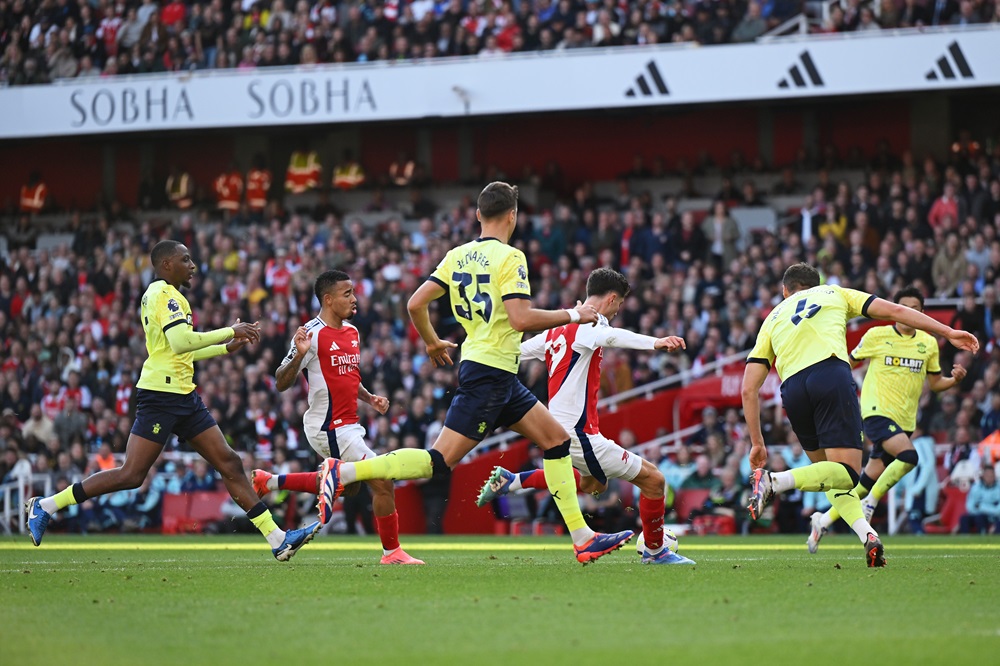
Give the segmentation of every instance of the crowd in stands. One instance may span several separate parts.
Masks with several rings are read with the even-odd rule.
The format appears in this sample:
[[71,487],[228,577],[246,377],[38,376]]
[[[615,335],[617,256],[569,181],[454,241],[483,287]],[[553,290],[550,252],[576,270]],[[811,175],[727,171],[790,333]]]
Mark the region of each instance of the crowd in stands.
[[[511,52],[536,52],[577,48],[679,42],[714,44],[750,41],[802,10],[802,0],[683,2],[677,0],[438,0],[347,2],[328,0],[243,0],[238,2],[165,0],[0,0],[0,83],[28,85],[75,77],[87,78],[125,74],[223,68],[241,69],[302,64],[410,60],[454,56],[496,57]],[[901,25],[946,23],[968,14],[949,0],[946,12],[920,8],[920,17],[890,4],[881,14]],[[855,0],[832,21],[831,31],[868,26]],[[966,20],[991,20],[992,4],[976,4]]]
[[[468,198],[437,215],[404,222],[402,214],[372,228],[321,203],[304,212],[286,212],[274,201],[258,224],[194,209],[176,213],[172,224],[130,223],[130,213],[117,208],[98,217],[68,213],[72,243],[38,250],[33,237],[8,239],[11,251],[0,259],[0,451],[0,478],[9,480],[30,469],[61,485],[109,464],[122,453],[132,423],[134,384],[146,352],[137,313],[139,298],[153,277],[147,252],[160,237],[176,238],[189,247],[199,272],[188,295],[200,331],[225,326],[238,319],[262,322],[261,342],[236,354],[199,362],[196,377],[202,396],[236,450],[247,453],[247,469],[265,464],[281,471],[312,468],[319,462],[301,434],[306,395],[304,380],[285,393],[275,391],[274,373],[295,328],[316,313],[311,281],[321,271],[338,266],[353,275],[359,300],[355,323],[362,337],[361,372],[367,387],[393,403],[385,417],[360,404],[361,419],[376,450],[428,446],[440,429],[457,378],[454,369],[433,368],[407,316],[405,301],[449,249],[478,235],[473,188]],[[825,167],[840,166],[829,150],[822,162],[791,165],[771,192],[756,191],[750,171],[721,173],[710,211],[678,210],[685,193],[657,198],[632,186],[638,181],[623,175],[617,197],[598,197],[591,183],[569,184],[553,208],[522,210],[512,242],[527,254],[534,303],[541,308],[571,307],[584,292],[585,278],[595,266],[612,266],[624,272],[635,287],[615,323],[648,335],[683,335],[688,350],[680,355],[606,351],[602,392],[610,395],[687,369],[702,374],[708,364],[751,347],[761,321],[780,299],[780,278],[786,266],[802,259],[819,267],[827,281],[889,297],[901,285],[916,284],[927,296],[961,299],[952,324],[976,333],[983,343],[979,356],[942,347],[942,368],[958,362],[970,370],[960,389],[922,398],[918,432],[953,445],[948,470],[986,462],[977,444],[1000,425],[1000,153],[986,154],[969,142],[956,147],[947,163],[876,151],[858,182],[832,182]],[[707,476],[743,486],[746,443],[739,414],[706,412],[703,428],[689,443],[691,460],[664,463],[706,467]],[[744,239],[730,231],[729,203],[765,204],[770,196],[801,195],[803,203],[773,230]],[[768,408],[764,433],[770,444],[795,444],[780,408]],[[431,312],[437,329],[458,340],[460,330],[444,300]],[[185,485],[164,479],[131,494],[131,505]],[[523,381],[541,397],[546,396],[545,368],[525,363]],[[125,518],[112,507],[91,522],[120,524]],[[173,441],[167,451],[187,451],[185,444]],[[735,497],[723,483],[720,497]]]

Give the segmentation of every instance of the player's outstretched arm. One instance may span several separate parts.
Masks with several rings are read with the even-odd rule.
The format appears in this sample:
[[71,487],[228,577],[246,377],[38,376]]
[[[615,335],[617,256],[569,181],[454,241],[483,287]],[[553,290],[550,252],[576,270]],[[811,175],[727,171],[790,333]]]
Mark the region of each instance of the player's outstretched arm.
[[975,336],[968,332],[954,329],[920,312],[877,297],[869,306],[867,311],[868,317],[891,320],[946,338],[954,347],[975,353],[979,351],[979,343]]
[[428,280],[417,289],[408,301],[407,308],[411,320],[425,344],[427,354],[434,366],[454,365],[447,350],[458,347],[454,342],[441,340],[431,324],[428,309],[431,302],[439,298],[445,294],[445,289],[435,281]]
[[596,309],[591,305],[578,303],[574,309],[557,310],[553,311],[532,308],[530,298],[507,298],[503,302],[511,327],[520,332],[545,330],[572,323],[590,324],[598,322],[598,315]]
[[179,354],[193,352],[206,347],[223,343],[233,339],[247,339],[251,344],[259,340],[260,332],[258,323],[245,323],[238,320],[233,326],[206,332],[196,332],[188,326],[171,326],[164,331],[168,343],[174,353]]
[[744,418],[747,425],[747,431],[751,441],[750,462],[752,471],[764,467],[767,461],[767,452],[763,438],[760,421],[760,402],[759,393],[769,373],[769,366],[759,362],[747,362],[742,385],[742,403],[744,411]]

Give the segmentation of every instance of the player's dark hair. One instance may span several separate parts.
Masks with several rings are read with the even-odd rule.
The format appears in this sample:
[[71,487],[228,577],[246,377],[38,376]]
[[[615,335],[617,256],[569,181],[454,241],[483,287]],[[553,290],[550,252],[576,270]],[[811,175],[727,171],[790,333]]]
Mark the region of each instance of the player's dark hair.
[[893,302],[898,304],[902,298],[914,298],[920,301],[921,312],[924,308],[924,304],[925,302],[923,294],[917,287],[911,284],[896,291],[893,297]]
[[783,275],[782,282],[789,292],[793,292],[814,287],[819,286],[820,282],[820,275],[816,268],[806,263],[797,263],[788,267]]
[[602,267],[596,269],[590,273],[587,281],[586,288],[588,296],[604,296],[611,292],[616,293],[623,298],[630,292],[630,285],[627,279],[624,275],[613,269],[608,267]]
[[518,195],[518,187],[498,180],[487,185],[479,195],[477,203],[481,217],[485,219],[491,219],[503,215],[517,207]]
[[314,286],[314,292],[318,300],[322,301],[323,296],[330,291],[337,283],[351,279],[349,275],[345,272],[340,270],[328,270],[318,276],[315,281]]
[[177,248],[183,244],[178,241],[169,239],[160,241],[154,246],[150,254],[150,259],[154,269],[158,268],[159,264],[164,260],[172,256],[177,252]]

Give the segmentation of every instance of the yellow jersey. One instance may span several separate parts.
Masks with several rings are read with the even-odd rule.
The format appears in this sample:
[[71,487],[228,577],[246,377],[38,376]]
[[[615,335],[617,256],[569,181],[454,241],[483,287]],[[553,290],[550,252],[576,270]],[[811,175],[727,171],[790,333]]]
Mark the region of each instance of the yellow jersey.
[[748,362],[761,362],[770,367],[774,364],[780,378],[784,380],[813,365],[834,356],[849,364],[846,340],[846,323],[852,318],[867,314],[867,309],[876,297],[867,293],[834,285],[820,285],[794,294],[780,303],[767,317],[758,334],[755,346],[748,357]]
[[511,327],[502,301],[515,298],[530,298],[526,259],[521,251],[494,238],[480,238],[450,250],[429,278],[448,291],[454,315],[468,335],[461,346],[462,359],[473,361],[511,373],[518,371],[521,338],[522,334]]
[[925,332],[917,330],[913,336],[904,336],[893,326],[878,326],[867,331],[851,354],[855,360],[871,359],[862,387],[861,398],[862,417],[883,416],[891,419],[905,431],[912,432],[916,426],[916,417],[924,380],[928,374],[940,374],[939,347],[936,338]]
[[187,394],[195,390],[193,352],[179,353],[173,352],[164,332],[175,326],[192,326],[191,308],[185,297],[173,286],[163,280],[157,280],[149,285],[141,300],[140,315],[145,334],[148,357],[143,364],[137,388],[180,394]]

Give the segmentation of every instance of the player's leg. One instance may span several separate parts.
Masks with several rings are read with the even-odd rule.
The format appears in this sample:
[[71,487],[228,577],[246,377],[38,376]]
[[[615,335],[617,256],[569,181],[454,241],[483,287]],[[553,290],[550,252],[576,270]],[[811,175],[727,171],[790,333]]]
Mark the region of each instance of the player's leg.
[[[882,446],[885,451],[892,459],[880,474],[874,477],[875,481],[870,494],[866,501],[866,506],[874,508],[885,494],[894,486],[908,473],[916,467],[919,461],[919,456],[909,437],[904,431],[882,442]],[[882,461],[877,461],[880,466]]]
[[[52,514],[69,506],[80,504],[89,499],[120,490],[138,488],[162,451],[163,443],[153,441],[131,433],[127,441],[125,459],[121,467],[99,472],[80,482],[75,483],[54,495],[42,498],[36,497],[29,499],[25,507],[27,525],[34,545],[39,546]],[[168,429],[164,435],[164,442],[169,433]]]
[[[425,564],[420,560],[412,557],[399,546],[399,523],[394,494],[394,484],[391,480],[379,479],[365,480],[372,493],[372,508],[383,551],[381,564]],[[357,423],[339,428],[335,432],[336,444],[330,443],[331,448],[337,450],[337,456],[348,462],[356,462],[377,458],[376,454],[369,448],[365,438],[364,428]],[[328,465],[330,461],[324,461],[324,465]]]
[[472,362],[462,362],[459,371],[459,386],[446,415],[444,426],[431,450],[413,449],[402,449],[374,458],[351,463],[334,460],[321,478],[320,511],[323,516],[324,507],[331,506],[343,491],[344,486],[353,482],[374,479],[398,480],[430,478],[436,473],[445,473],[453,467],[494,429],[498,417],[509,404],[511,386],[517,382],[515,375]]
[[270,512],[254,490],[244,470],[241,458],[227,443],[219,427],[195,392],[193,398],[197,406],[193,414],[178,424],[177,434],[187,440],[195,451],[201,455],[220,475],[227,490],[237,505],[245,511],[248,519],[256,526],[271,547],[273,555],[280,561],[287,561],[303,546],[311,540],[320,527],[318,521],[302,529],[285,532],[277,526]]
[[[322,468],[315,471],[281,474],[274,474],[261,469],[254,469],[251,474],[252,485],[258,497],[263,498],[272,491],[285,490],[293,492],[303,492],[318,495],[322,476]],[[324,430],[306,426],[305,433],[308,443],[324,462],[328,459],[341,457],[338,441],[338,429],[330,430]]]
[[[545,407],[539,403],[518,381],[507,414],[508,419],[518,412],[523,413],[508,427],[534,441],[543,451],[543,468],[548,489],[570,532],[578,560],[585,564],[621,547],[631,539],[633,532],[627,531],[607,535],[595,533],[586,523],[582,514],[577,496],[577,487],[570,453],[570,440],[568,434]],[[526,406],[533,402],[531,408],[522,412]]]
[[[891,463],[892,458],[884,452],[882,443],[890,434],[887,424],[896,425],[883,417],[870,417],[864,420],[863,425],[866,439],[871,443],[871,451],[869,459],[861,473],[859,481],[855,488],[859,500],[863,500],[869,493],[884,470],[886,462],[882,458],[887,457]],[[812,517],[813,531],[817,529],[821,530],[820,537],[841,517],[839,512],[835,507],[831,507],[827,512]],[[865,512],[866,519],[870,521],[871,512],[865,510],[864,503],[862,507]],[[810,547],[810,552],[815,552],[811,537],[807,543]]]

